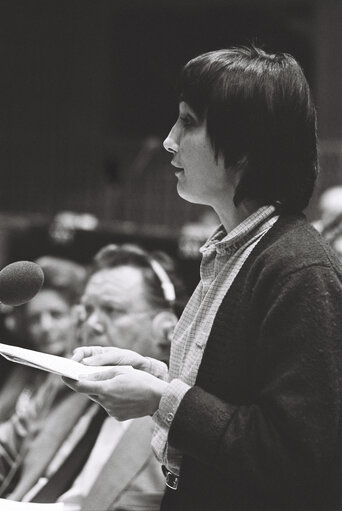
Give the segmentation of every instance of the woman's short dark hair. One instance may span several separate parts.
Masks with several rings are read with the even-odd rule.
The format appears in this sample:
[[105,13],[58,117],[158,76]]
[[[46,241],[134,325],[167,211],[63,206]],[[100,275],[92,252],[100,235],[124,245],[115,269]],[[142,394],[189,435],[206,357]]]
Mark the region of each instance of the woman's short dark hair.
[[183,68],[180,79],[180,100],[187,102],[201,120],[206,121],[208,134],[217,159],[219,153],[223,155],[226,168],[242,168],[243,173],[234,198],[235,206],[244,200],[256,200],[261,204],[275,204],[287,211],[302,211],[307,205],[312,194],[317,174],[317,152],[316,113],[308,83],[300,66],[292,56],[285,53],[269,54],[258,48],[252,46],[213,51],[199,56],[189,61]]

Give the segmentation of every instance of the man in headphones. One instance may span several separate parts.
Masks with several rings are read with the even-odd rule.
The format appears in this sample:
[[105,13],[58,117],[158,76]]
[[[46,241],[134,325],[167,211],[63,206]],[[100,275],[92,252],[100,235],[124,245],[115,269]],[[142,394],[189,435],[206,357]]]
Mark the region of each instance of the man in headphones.
[[[29,413],[23,416],[15,416],[0,428],[0,468],[1,496],[11,500],[33,502],[62,502],[64,511],[121,510],[145,509],[151,511],[159,508],[164,488],[164,480],[159,465],[153,456],[150,446],[153,425],[152,419],[148,417],[120,422],[108,416],[98,404],[79,394],[70,393],[49,415],[44,416],[44,399],[34,403]],[[159,253],[152,255],[133,245],[109,245],[101,250],[95,257],[94,267],[89,277],[81,300],[79,318],[79,338],[87,345],[115,346],[137,350],[143,355],[167,361],[170,347],[170,338],[178,316],[186,299],[184,287],[176,276],[172,261],[165,254]]]

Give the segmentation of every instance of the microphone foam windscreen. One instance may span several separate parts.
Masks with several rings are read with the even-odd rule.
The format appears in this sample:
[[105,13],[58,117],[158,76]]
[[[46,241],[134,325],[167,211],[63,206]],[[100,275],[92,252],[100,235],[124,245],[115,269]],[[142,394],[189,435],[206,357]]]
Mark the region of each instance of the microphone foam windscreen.
[[0,302],[6,305],[15,306],[21,305],[29,301],[38,293],[42,286],[44,281],[44,275],[43,271],[39,265],[30,261],[18,261],[5,266],[0,272]]

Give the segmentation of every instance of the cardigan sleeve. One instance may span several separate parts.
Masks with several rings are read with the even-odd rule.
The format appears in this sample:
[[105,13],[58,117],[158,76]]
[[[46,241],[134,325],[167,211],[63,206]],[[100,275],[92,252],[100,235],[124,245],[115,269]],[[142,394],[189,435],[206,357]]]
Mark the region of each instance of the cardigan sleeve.
[[[252,402],[237,405],[225,401],[194,385],[185,395],[173,420],[169,435],[169,443],[197,461],[220,471],[228,481],[245,481],[247,486],[270,492],[309,481],[313,483],[331,472],[336,446],[338,442],[338,430],[341,413],[342,381],[342,290],[337,274],[329,267],[313,265],[296,270],[274,284],[265,299],[266,304],[256,340],[256,357],[253,369],[255,390]],[[261,299],[256,289],[255,300]]]

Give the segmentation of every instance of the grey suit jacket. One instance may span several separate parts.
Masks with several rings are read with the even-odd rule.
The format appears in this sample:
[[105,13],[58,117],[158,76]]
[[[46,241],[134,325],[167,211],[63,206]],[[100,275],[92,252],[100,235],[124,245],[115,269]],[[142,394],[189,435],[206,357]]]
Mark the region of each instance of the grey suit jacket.
[[[82,511],[126,511],[143,510],[148,511],[159,510],[161,498],[164,491],[164,481],[160,466],[154,458],[150,446],[153,424],[150,416],[133,420],[104,466],[100,474],[83,502]],[[14,490],[7,498],[20,501],[44,473],[46,468],[66,438],[73,427],[82,415],[90,402],[87,398],[78,394],[71,394],[52,412],[46,420],[43,429],[30,444],[21,464],[20,478]]]

